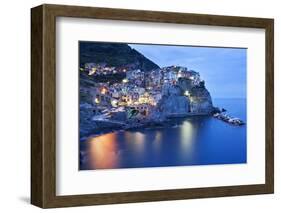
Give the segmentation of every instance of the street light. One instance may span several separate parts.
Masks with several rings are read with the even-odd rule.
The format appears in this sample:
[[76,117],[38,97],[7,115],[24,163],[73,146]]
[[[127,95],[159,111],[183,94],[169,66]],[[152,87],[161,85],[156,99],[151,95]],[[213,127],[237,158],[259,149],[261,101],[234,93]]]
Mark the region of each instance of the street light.
[[128,83],[128,78],[127,80],[126,78],[121,81],[124,83]]
[[184,93],[184,95],[189,97],[190,95],[189,91],[187,89]]

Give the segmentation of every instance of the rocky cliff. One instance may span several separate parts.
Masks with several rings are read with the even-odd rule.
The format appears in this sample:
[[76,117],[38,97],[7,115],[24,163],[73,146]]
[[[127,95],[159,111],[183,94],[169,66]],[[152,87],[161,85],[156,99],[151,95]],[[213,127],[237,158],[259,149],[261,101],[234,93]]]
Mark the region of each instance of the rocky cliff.
[[[182,79],[177,85],[164,85],[162,89],[162,98],[158,106],[161,110],[166,116],[182,116],[190,114],[206,115],[210,114],[215,110],[212,103],[212,99],[210,94],[206,88],[204,82],[201,82],[200,85],[194,86],[191,85],[191,81]],[[186,91],[188,91],[188,95],[185,94]]]
[[214,109],[211,96],[209,92],[206,88],[203,82],[201,85],[191,88],[190,93],[190,97],[191,105],[190,103],[191,111],[191,112],[201,114],[208,114],[212,113]]
[[183,94],[182,90],[179,86],[173,85],[164,85],[162,89],[162,98],[159,103],[158,106],[161,112],[163,112],[166,117],[175,116],[183,116],[188,115],[186,114],[190,112],[190,103],[188,98],[182,95]]

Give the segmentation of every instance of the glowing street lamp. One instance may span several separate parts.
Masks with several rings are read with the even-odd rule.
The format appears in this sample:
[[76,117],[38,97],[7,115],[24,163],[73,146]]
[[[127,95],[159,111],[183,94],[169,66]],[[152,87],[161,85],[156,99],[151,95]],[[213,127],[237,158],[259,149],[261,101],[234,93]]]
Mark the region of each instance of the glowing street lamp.
[[102,95],[106,94],[107,90],[107,89],[103,87],[101,90],[101,94],[104,94]]
[[127,80],[126,78],[121,81],[124,83],[128,83],[128,78]]
[[111,104],[113,107],[117,107],[118,105],[118,101],[117,100],[113,100],[112,99]]
[[184,95],[189,97],[190,95],[189,91],[187,89],[184,93]]
[[95,73],[97,69],[94,67],[90,70],[90,71],[88,75],[91,75],[95,74]]

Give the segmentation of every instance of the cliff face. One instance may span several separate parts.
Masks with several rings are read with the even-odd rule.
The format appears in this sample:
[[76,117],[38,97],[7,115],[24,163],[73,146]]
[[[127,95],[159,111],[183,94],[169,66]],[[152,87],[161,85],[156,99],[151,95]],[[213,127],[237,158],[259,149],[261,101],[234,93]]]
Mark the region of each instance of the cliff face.
[[165,115],[169,117],[170,116],[177,116],[185,115],[189,112],[190,106],[190,104],[187,98],[183,96],[170,95],[172,96],[164,97],[163,96],[162,108]]
[[[192,86],[190,81],[186,81],[182,80],[178,85],[164,85],[162,89],[162,98],[159,103],[159,107],[163,113],[167,116],[180,116],[190,114],[194,114],[207,115],[212,113],[214,109],[212,102],[212,98],[211,98],[210,94],[203,83],[197,86]],[[185,91],[189,91],[189,96],[184,95]]]
[[208,91],[205,87],[204,83],[203,85],[198,86],[194,87],[190,90],[191,109],[191,111],[194,113],[209,114],[213,112],[214,108],[212,103],[212,99],[209,92]]
[[178,81],[178,85],[181,89],[183,91],[190,91],[193,86],[192,84],[192,80],[183,78],[180,78]]
[[169,116],[186,115],[190,110],[190,104],[189,99],[182,95],[182,91],[180,87],[179,86],[171,85],[164,85],[162,89],[162,98],[158,106],[165,116]]
[[92,133],[97,127],[97,126],[91,119],[93,115],[92,106],[93,105],[83,102],[84,103],[80,104],[79,115],[79,130],[80,138],[88,135]]

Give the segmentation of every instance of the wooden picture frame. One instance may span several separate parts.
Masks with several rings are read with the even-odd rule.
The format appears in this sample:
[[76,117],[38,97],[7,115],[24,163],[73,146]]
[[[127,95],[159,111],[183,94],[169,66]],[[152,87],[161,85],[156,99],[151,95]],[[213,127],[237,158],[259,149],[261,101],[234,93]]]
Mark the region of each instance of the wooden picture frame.
[[[122,203],[124,203],[171,200],[214,197],[261,194],[273,193],[274,189],[274,30],[274,19],[208,15],[134,10],[101,8],[44,4],[31,9],[31,104],[31,204],[44,208]],[[260,28],[265,29],[266,35],[266,131],[265,143],[266,142],[266,170],[265,184],[200,188],[148,191],[78,195],[60,196],[56,196],[56,79],[56,17],[92,18],[101,19],[153,22],[219,26],[243,27],[252,28]]]

